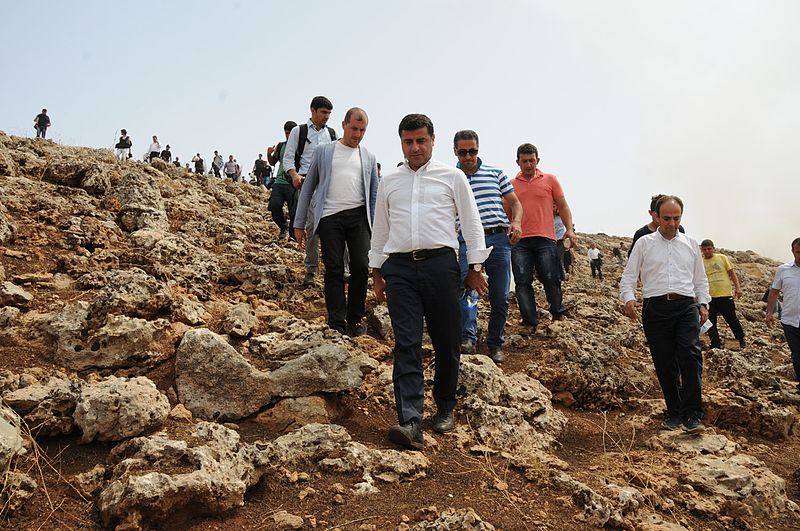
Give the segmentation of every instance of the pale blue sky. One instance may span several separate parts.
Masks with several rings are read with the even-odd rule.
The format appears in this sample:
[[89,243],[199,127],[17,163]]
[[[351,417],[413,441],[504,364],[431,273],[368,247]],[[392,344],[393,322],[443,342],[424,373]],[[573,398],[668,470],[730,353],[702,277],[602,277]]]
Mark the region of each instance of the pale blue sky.
[[331,124],[340,131],[343,114],[349,106],[363,106],[371,116],[365,144],[388,169],[402,158],[396,126],[406,113],[423,112],[431,117],[438,133],[434,157],[453,164],[452,136],[458,129],[473,128],[481,135],[481,159],[514,175],[516,146],[531,141],[540,148],[541,168],[561,178],[579,230],[629,236],[648,220],[647,205],[653,193],[674,193],[684,198],[686,231],[698,240],[709,237],[720,247],[752,250],[788,262],[790,240],[800,235],[796,154],[800,113],[799,1],[545,1],[269,2],[150,1],[127,3],[0,0],[4,30],[0,34],[0,129],[14,135],[33,135],[32,118],[45,106],[54,120],[48,136],[65,144],[111,147],[118,129],[125,127],[134,140],[134,154],[143,154],[153,133],[185,162],[198,150],[208,161],[213,150],[235,155],[248,171],[257,155],[281,138],[284,120],[305,121],[311,97],[323,93],[335,103]]

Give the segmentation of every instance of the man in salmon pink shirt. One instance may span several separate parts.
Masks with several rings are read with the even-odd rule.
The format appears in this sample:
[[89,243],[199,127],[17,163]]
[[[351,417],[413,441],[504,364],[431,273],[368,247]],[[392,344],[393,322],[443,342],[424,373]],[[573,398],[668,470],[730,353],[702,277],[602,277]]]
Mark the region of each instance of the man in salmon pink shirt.
[[544,173],[537,168],[539,161],[537,147],[527,142],[517,148],[517,160],[520,170],[513,182],[514,189],[523,207],[522,232],[520,240],[512,246],[511,259],[517,300],[525,333],[534,333],[537,323],[537,308],[532,283],[535,274],[542,283],[553,319],[561,320],[567,311],[563,304],[553,216],[553,203],[557,208],[566,229],[564,238],[569,239],[573,247],[577,247],[577,239],[573,229],[572,215],[560,183],[554,175]]

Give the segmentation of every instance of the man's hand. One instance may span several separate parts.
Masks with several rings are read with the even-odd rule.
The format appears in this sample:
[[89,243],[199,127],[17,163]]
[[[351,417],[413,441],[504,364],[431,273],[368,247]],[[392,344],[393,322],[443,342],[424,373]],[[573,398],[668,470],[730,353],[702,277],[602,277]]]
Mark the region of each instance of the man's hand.
[[374,269],[372,274],[373,282],[373,291],[378,302],[383,302],[387,300],[385,290],[385,281],[380,273],[377,269]]
[[307,238],[307,234],[305,229],[298,228],[294,228],[294,232],[295,238],[301,249],[305,249],[305,245]]
[[700,315],[700,325],[702,326],[708,319],[709,312],[707,307],[703,305],[700,305],[699,311]]
[[769,311],[766,315],[766,322],[767,326],[771,328],[774,324],[774,313]]
[[636,300],[629,300],[625,305],[625,313],[630,319],[634,321],[638,321],[638,314],[636,306]]
[[734,294],[735,298],[737,299],[741,298],[742,294],[742,293],[741,289],[737,287]]
[[488,288],[488,284],[486,279],[481,272],[470,269],[467,274],[465,279],[465,283],[466,287],[470,290],[475,290],[480,296],[484,295]]
[[270,146],[267,148],[267,152],[268,156],[272,155],[275,149],[275,147],[274,146]]
[[508,229],[507,233],[509,237],[512,244],[516,244],[521,238],[521,223],[516,223],[512,221]]
[[578,243],[578,239],[576,235],[573,230],[567,230],[565,233],[565,239],[569,239],[571,243],[571,247],[577,250],[579,249]]

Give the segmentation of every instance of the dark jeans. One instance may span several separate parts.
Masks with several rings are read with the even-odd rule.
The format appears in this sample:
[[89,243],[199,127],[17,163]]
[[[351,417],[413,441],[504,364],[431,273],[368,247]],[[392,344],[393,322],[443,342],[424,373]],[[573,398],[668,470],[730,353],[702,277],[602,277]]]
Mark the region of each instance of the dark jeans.
[[282,183],[275,183],[272,187],[268,208],[272,215],[272,218],[281,231],[288,230],[289,226],[283,211],[284,204],[289,205],[289,213],[290,219],[294,219],[294,189],[291,185]]
[[692,417],[702,417],[702,357],[699,338],[699,306],[691,299],[666,301],[662,299],[650,298],[645,299],[642,310],[642,319],[644,331],[648,342],[659,383],[665,399],[668,416],[686,419]]
[[[344,332],[347,324],[355,325],[364,317],[368,275],[368,255],[371,237],[365,206],[356,208],[342,211],[322,218],[319,222],[317,230],[322,250],[322,260],[325,267],[324,282],[324,291],[329,327]],[[344,296],[345,249],[350,250],[350,276],[347,297]]]
[[415,261],[411,258],[391,256],[383,263],[381,273],[386,282],[387,302],[395,339],[393,376],[394,390],[398,419],[401,424],[413,419],[423,420],[424,384],[422,356],[423,317],[427,324],[428,332],[435,350],[435,369],[433,396],[440,413],[449,413],[455,406],[460,357],[461,317],[459,300],[461,288],[459,266],[454,252],[445,253],[423,260]]
[[795,376],[800,382],[800,328],[785,324],[782,323],[782,325],[787,343],[790,349]]
[[566,278],[566,272],[564,264],[565,262],[565,256],[566,250],[563,239],[556,241],[557,254],[560,271],[560,280],[565,282]]
[[36,126],[37,136],[35,137],[40,138],[45,138],[46,136],[47,127],[41,126]]
[[544,237],[530,237],[521,239],[517,244],[512,246],[511,253],[512,269],[515,281],[517,301],[523,321],[531,325],[537,325],[537,307],[532,284],[535,275],[543,285],[547,300],[550,306],[550,312],[555,317],[559,316],[566,311],[562,303],[562,294],[560,282],[560,269],[555,241]]
[[212,169],[215,176],[219,178],[221,178],[220,168],[212,165]]
[[155,159],[160,158],[160,154],[158,151],[154,151],[149,153],[149,162],[151,162]]
[[735,302],[733,297],[716,297],[711,299],[709,306],[709,319],[713,325],[708,332],[712,347],[721,347],[721,341],[717,325],[717,318],[719,314],[724,318],[734,335],[736,339],[740,341],[744,339],[744,332],[736,314]]
[[[488,325],[487,344],[490,349],[500,349],[504,342],[504,330],[508,313],[508,295],[510,284],[511,247],[509,237],[505,232],[485,235],[485,244],[487,248],[491,246],[492,250],[489,256],[483,264],[483,268],[488,278],[488,295],[490,307],[490,316]],[[462,339],[477,343],[477,305],[469,305],[466,291],[461,298],[462,318]],[[459,234],[459,260],[462,282],[466,277],[469,265],[466,256],[467,248],[463,238]],[[477,296],[477,292],[472,295]]]
[[601,259],[592,259],[590,263],[592,277],[594,278],[598,275],[601,281],[603,277],[601,267],[602,267],[602,263]]

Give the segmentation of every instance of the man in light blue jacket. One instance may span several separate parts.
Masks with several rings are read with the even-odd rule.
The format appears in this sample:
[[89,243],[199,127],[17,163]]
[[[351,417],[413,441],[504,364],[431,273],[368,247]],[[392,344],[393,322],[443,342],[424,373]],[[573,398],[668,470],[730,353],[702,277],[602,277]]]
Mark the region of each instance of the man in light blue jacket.
[[[362,108],[352,108],[347,111],[342,126],[344,131],[342,140],[320,146],[315,150],[299,198],[293,226],[297,240],[303,247],[308,236],[315,234],[320,238],[323,263],[325,267],[324,290],[329,327],[352,336],[364,335],[366,329],[360,320],[364,317],[368,274],[368,257],[378,184],[378,170],[375,156],[360,144],[368,125],[368,116]],[[350,270],[347,297],[344,288],[344,260],[345,248],[350,252]],[[309,234],[305,228],[312,195],[316,197],[313,215],[315,222]]]

